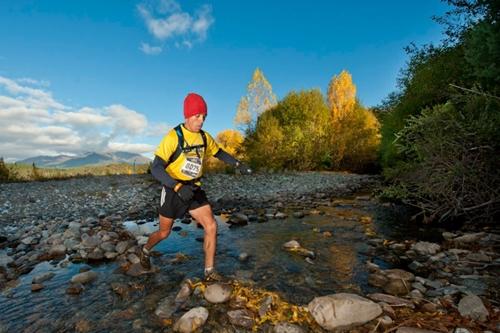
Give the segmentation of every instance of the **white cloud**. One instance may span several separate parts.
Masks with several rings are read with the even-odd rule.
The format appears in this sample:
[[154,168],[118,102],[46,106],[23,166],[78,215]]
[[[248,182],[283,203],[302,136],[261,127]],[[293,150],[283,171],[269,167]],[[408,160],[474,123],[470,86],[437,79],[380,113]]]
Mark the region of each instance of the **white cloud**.
[[164,14],[170,13],[173,12],[177,12],[181,10],[180,6],[176,1],[172,0],[160,0],[157,7],[159,13]]
[[100,114],[99,111],[89,107],[85,107],[75,112],[67,112],[59,111],[54,113],[53,117],[54,121],[65,124],[75,126],[97,126],[102,125],[110,121],[110,117]]
[[[197,10],[195,15],[193,16],[186,12],[182,11],[181,7],[178,2],[171,0],[156,0],[153,6],[151,2],[141,4],[136,7],[144,20],[149,31],[155,38],[164,41],[168,39],[174,39],[174,44],[178,47],[182,45],[191,48],[195,42],[203,42],[206,38],[208,30],[215,21],[212,15],[212,7],[208,5],[204,5]],[[175,37],[180,39],[184,42],[175,41]],[[141,49],[144,53],[144,42]]]
[[23,84],[27,84],[35,86],[48,87],[50,86],[50,82],[48,81],[42,80],[38,80],[31,78],[18,78],[20,79],[16,79],[16,82]]
[[104,109],[108,112],[107,113],[112,120],[113,126],[114,127],[113,131],[115,135],[124,133],[131,135],[141,134],[145,130],[147,126],[147,120],[145,116],[141,114],[122,105],[112,105]]
[[149,127],[147,131],[147,135],[150,136],[154,137],[159,136],[161,137],[167,134],[173,127],[164,123],[158,123],[160,124],[156,124]]
[[90,151],[102,152],[118,150],[145,153],[154,151],[155,147],[141,142],[145,136],[152,136],[157,128],[168,128],[163,124],[155,125],[150,129],[146,116],[123,105],[117,104],[95,108],[89,107],[75,108],[61,103],[52,97],[52,93],[43,89],[33,88],[34,81],[23,79],[16,80],[0,76],[0,155],[6,160],[11,161],[39,155],[74,154],[79,154]]
[[64,105],[55,101],[52,97],[51,93],[42,90],[20,85],[13,80],[2,76],[0,76],[0,86],[4,86],[2,87],[10,93],[19,96],[16,98],[26,101],[30,105],[36,107],[52,109],[65,109]]
[[112,151],[123,151],[142,154],[145,153],[150,153],[155,150],[156,147],[152,145],[148,144],[123,143],[119,142],[110,142],[108,146]]
[[198,37],[201,42],[206,39],[207,32],[210,27],[214,22],[214,19],[211,13],[212,11],[211,6],[207,5],[203,5],[197,13],[197,17],[192,26],[192,30]]
[[146,54],[151,55],[157,55],[161,53],[162,51],[162,47],[158,46],[152,46],[147,43],[141,43],[141,45],[140,50]]

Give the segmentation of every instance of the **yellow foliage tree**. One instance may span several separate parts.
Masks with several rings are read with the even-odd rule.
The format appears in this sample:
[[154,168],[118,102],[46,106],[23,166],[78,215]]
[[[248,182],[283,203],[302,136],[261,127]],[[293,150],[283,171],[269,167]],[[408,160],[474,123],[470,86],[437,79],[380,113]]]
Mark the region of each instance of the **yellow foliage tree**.
[[237,108],[237,111],[234,120],[235,125],[246,130],[250,128],[254,125],[257,118],[266,110],[276,105],[277,101],[276,95],[272,91],[272,86],[259,68],[256,68],[252,76],[252,79],[247,87],[247,94],[241,98]]
[[356,87],[353,82],[351,74],[344,70],[337,76],[333,76],[330,82],[328,89],[328,102],[333,115],[334,119],[339,120],[343,118],[347,115],[353,111],[356,103]]
[[363,107],[356,99],[356,87],[353,82],[351,76],[347,71],[343,70],[338,76],[333,76],[328,88],[328,102],[332,116],[331,159],[332,165],[334,169],[346,169],[356,171],[361,171],[365,169],[376,161],[378,148],[380,141],[380,125],[373,112]]
[[239,156],[241,153],[240,149],[244,139],[243,135],[239,131],[228,129],[229,130],[224,130],[218,133],[216,137],[216,140],[223,149],[229,153],[234,156]]
[[[242,134],[238,131],[230,129],[221,131],[217,134],[215,139],[221,148],[230,154],[240,159],[242,158],[242,153],[241,149],[244,138]],[[212,172],[221,172],[226,171],[226,164],[215,158],[211,158],[206,160],[205,171]]]

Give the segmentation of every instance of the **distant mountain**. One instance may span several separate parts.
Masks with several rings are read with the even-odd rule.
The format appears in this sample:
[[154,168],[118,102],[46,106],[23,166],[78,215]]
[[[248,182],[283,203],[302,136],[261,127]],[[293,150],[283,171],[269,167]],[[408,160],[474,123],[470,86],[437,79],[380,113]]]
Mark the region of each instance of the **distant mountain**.
[[120,163],[136,164],[136,165],[149,163],[151,160],[139,154],[127,152],[99,153],[93,152],[89,152],[79,156],[58,155],[56,156],[38,156],[29,158],[16,162],[22,164],[31,164],[35,163],[36,166],[43,167],[70,168],[91,165],[102,165]]

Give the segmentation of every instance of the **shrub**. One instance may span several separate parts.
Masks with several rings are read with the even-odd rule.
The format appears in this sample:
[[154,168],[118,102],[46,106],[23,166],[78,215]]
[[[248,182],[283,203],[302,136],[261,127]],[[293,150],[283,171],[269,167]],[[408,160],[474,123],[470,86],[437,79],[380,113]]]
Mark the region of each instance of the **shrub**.
[[10,172],[4,162],[3,157],[0,157],[0,183],[8,182],[10,178]]
[[398,132],[395,144],[400,159],[394,167],[385,170],[385,174],[400,190],[390,189],[393,193],[402,194],[403,201],[420,209],[425,221],[442,220],[464,216],[470,219],[492,219],[499,211],[500,196],[499,192],[500,186],[500,135],[497,130],[500,126],[500,104],[497,99],[480,96],[469,95],[448,103],[423,110],[421,116],[409,118],[404,128]]

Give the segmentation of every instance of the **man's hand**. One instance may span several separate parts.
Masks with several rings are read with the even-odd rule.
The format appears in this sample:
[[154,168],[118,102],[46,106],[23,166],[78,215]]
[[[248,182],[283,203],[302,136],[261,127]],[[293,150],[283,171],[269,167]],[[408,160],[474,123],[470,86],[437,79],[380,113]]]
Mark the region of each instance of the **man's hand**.
[[181,185],[178,189],[176,185],[176,187],[177,189],[174,188],[174,190],[183,202],[188,202],[193,198],[194,194],[194,186],[192,185],[187,184],[185,185]]
[[240,162],[238,162],[236,166],[238,170],[239,170],[242,175],[249,175],[253,172],[251,168],[245,164]]

